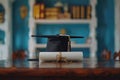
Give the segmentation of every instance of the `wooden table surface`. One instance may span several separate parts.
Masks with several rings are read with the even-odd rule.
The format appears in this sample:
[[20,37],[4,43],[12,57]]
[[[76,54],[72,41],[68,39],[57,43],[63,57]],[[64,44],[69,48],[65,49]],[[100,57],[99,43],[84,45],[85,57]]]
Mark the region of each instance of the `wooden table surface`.
[[45,62],[41,63],[36,61],[28,62],[30,61],[25,61],[18,63],[19,61],[18,62],[14,64],[14,68],[13,66],[9,66],[5,65],[4,66],[0,65],[0,80],[10,80],[8,79],[15,80],[47,80],[84,80],[96,80],[94,79],[102,80],[100,79],[107,80],[120,80],[120,61],[108,60],[110,61],[100,61],[89,59],[84,59],[84,60],[80,62],[64,63],[49,62]]

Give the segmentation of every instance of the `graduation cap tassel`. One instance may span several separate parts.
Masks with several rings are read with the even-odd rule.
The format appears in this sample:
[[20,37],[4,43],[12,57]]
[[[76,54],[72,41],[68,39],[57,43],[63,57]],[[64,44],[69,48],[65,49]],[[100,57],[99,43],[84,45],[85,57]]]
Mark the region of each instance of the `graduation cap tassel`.
[[67,51],[70,52],[71,50],[71,43],[70,36],[68,36],[68,41],[69,39],[68,43],[68,47]]

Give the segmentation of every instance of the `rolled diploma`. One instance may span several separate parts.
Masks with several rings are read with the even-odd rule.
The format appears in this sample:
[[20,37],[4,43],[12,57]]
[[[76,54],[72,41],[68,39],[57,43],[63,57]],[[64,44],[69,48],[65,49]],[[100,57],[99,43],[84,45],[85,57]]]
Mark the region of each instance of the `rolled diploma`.
[[79,62],[81,61],[77,62],[73,62],[68,64],[69,63],[63,63],[49,62],[40,62],[39,64],[39,68],[83,68],[83,62]]
[[57,57],[55,57],[61,53],[62,55],[62,57],[66,58],[68,62],[69,60],[72,61],[81,61],[83,58],[83,52],[40,52],[39,55],[39,60],[42,61],[56,61],[57,59]]

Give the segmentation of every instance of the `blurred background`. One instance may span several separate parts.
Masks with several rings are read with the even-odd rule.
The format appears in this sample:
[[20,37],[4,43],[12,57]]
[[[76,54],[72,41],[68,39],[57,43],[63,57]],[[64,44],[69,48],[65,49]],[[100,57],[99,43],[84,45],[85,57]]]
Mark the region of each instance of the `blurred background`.
[[104,50],[108,50],[110,51],[112,55],[120,50],[120,21],[120,1],[118,0],[67,0],[0,0],[0,60],[3,60],[10,59],[15,52],[25,51],[25,53],[28,57],[35,56],[38,52],[43,51],[45,51],[47,40],[48,39],[40,38],[31,38],[30,34],[45,35],[55,35],[60,33],[64,33],[69,35],[84,36],[84,38],[82,39],[71,39],[72,45],[72,51],[83,51],[84,55],[84,57],[88,57],[93,56],[90,54],[92,54],[98,58],[101,58],[101,54]]

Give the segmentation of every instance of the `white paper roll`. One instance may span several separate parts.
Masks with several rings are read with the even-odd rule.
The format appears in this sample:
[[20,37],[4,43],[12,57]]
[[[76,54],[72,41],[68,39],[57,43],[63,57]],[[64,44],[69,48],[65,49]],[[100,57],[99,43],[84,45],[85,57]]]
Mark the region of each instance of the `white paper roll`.
[[49,62],[42,62],[40,63],[39,64],[39,68],[83,68],[83,62],[77,62],[67,63],[63,63]]
[[40,52],[39,55],[39,61],[57,61],[57,56],[60,55],[61,55],[61,57],[66,59],[68,61],[79,61],[83,60],[83,52]]

